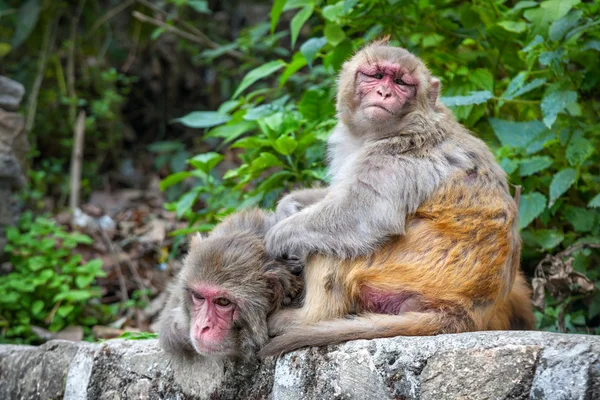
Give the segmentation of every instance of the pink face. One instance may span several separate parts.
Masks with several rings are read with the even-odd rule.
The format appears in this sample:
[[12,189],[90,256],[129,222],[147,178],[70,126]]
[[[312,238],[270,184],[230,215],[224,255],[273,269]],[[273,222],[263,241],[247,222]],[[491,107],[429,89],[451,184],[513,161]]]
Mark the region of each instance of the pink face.
[[237,318],[236,305],[233,298],[225,291],[221,288],[217,286],[208,284],[200,284],[190,287],[188,291],[191,299],[191,321],[190,336],[193,346],[199,354],[217,353],[231,346],[226,343],[228,339],[233,323]]
[[360,107],[368,118],[375,121],[392,118],[401,117],[401,111],[406,102],[415,96],[419,81],[405,70],[401,67],[390,63],[375,63],[377,64],[360,67],[357,72],[357,80],[361,103]]

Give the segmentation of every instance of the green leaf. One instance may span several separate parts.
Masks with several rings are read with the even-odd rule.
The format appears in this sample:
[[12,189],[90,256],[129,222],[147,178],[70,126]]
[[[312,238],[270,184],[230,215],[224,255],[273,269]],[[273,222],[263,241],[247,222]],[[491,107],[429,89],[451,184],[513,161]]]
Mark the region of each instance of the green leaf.
[[29,269],[34,272],[46,267],[47,261],[43,256],[36,256],[29,258],[28,263]]
[[312,63],[315,58],[317,53],[321,48],[327,44],[327,40],[323,37],[316,38],[312,38],[307,41],[301,45],[300,50],[301,53],[304,57],[309,66],[312,67]]
[[344,40],[346,36],[342,28],[335,23],[327,22],[324,31],[324,35],[327,40],[331,45],[336,46]]
[[[74,302],[82,302],[88,300],[92,297],[92,293],[88,290],[70,290],[63,292],[61,292],[54,296],[52,300],[53,302],[57,302],[61,300],[68,300]],[[69,309],[65,309],[66,312]]]
[[558,20],[566,15],[571,10],[573,6],[579,4],[582,0],[549,0],[541,3],[539,8],[529,9],[524,12],[524,17],[531,21],[538,31],[542,31],[552,22]]
[[469,75],[467,76],[468,80],[474,84],[480,89],[487,90],[485,91],[493,92],[494,86],[494,79],[492,73],[486,69],[481,68],[470,71]]
[[567,147],[566,153],[566,157],[568,161],[571,166],[581,166],[594,152],[594,147],[590,141],[582,137],[574,137],[569,143]]
[[183,143],[175,141],[158,141],[154,142],[147,147],[150,152],[162,154],[167,153],[171,153],[182,150],[184,147]]
[[11,44],[0,42],[0,59],[2,58],[11,52],[12,48]]
[[490,91],[487,90],[483,91],[472,92],[466,96],[462,96],[444,97],[441,99],[444,104],[449,107],[460,106],[464,106],[476,104],[480,104],[484,103],[493,98],[493,95]]
[[243,79],[239,86],[232,97],[233,100],[242,93],[246,89],[257,81],[268,76],[272,74],[286,65],[284,61],[280,60],[276,60],[267,63],[250,71]]
[[552,23],[548,32],[549,38],[553,41],[560,41],[564,37],[567,32],[579,24],[579,19],[583,16],[583,11],[577,10],[568,14],[562,18]]
[[520,201],[519,210],[519,222],[518,226],[520,230],[526,227],[536,218],[543,212],[546,207],[546,197],[542,194],[538,192],[532,192],[521,197]]
[[41,300],[37,300],[32,304],[31,308],[31,312],[34,316],[38,314],[43,310],[44,306],[44,302]]
[[[38,21],[41,8],[41,4],[40,0],[28,0],[20,7],[16,15],[16,29],[13,37],[11,43],[12,48],[15,49],[19,47],[22,43],[26,41],[35,27]],[[3,22],[4,25],[7,22]]]
[[502,21],[497,24],[509,32],[520,33],[524,32],[527,28],[527,24],[525,22],[519,21]]
[[224,156],[218,153],[212,152],[209,152],[201,154],[195,156],[187,162],[196,168],[199,169],[206,173],[210,172],[216,165],[224,159]]
[[564,240],[564,236],[559,232],[555,230],[545,229],[541,230],[538,230],[533,233],[535,239],[541,247],[545,250],[550,250],[557,246]]
[[514,159],[507,158],[503,158],[499,163],[501,167],[506,173],[510,175],[511,174],[519,167],[519,161]]
[[334,112],[334,101],[330,99],[326,92],[317,90],[307,90],[298,105],[298,109],[304,118],[309,121],[321,121]]
[[[58,315],[63,318],[65,318],[73,311],[75,307],[72,305],[61,305],[57,310],[57,315]],[[90,295],[88,298],[91,297]],[[87,291],[86,294],[88,294]]]
[[268,168],[276,166],[283,166],[282,162],[274,155],[266,152],[262,152],[259,157],[253,160],[251,166],[252,171],[261,171]]
[[517,122],[503,120],[494,118],[490,118],[489,121],[495,134],[498,138],[503,146],[520,149],[526,149],[529,143],[540,134],[546,130],[545,126],[539,121]]
[[570,104],[577,101],[577,92],[573,91],[554,91],[544,97],[541,104],[541,108],[544,119],[544,123],[549,129],[555,121],[559,112],[565,109]]
[[223,124],[231,120],[231,116],[214,111],[195,111],[197,112],[192,112],[180,118],[174,119],[173,122],[178,122],[188,127],[195,128],[207,128]]
[[511,99],[516,98],[525,94],[545,84],[547,80],[544,78],[538,78],[525,85],[525,81],[527,76],[527,72],[521,72],[513,78],[505,91],[501,96],[501,98],[506,99]]
[[271,24],[271,34],[273,34],[275,30],[280,17],[285,5],[287,0],[274,0],[273,6],[272,6],[270,14]]
[[161,191],[163,191],[169,187],[174,185],[182,181],[191,176],[191,173],[188,171],[182,171],[168,176],[160,182],[159,187]]
[[236,139],[240,136],[249,131],[256,128],[257,124],[253,121],[247,121],[243,120],[239,122],[234,124],[222,125],[211,130],[206,134],[205,133],[204,138],[217,137],[225,139],[225,143],[232,141]]
[[294,48],[297,38],[302,27],[310,17],[313,13],[314,5],[310,5],[303,8],[295,15],[291,21],[290,25],[291,39],[291,45],[292,49]]
[[564,213],[565,218],[573,225],[575,232],[589,232],[595,227],[596,223],[596,218],[598,214],[598,210],[592,210],[580,207],[567,206],[567,207]]
[[546,156],[535,156],[528,159],[522,160],[520,164],[520,176],[529,176],[534,174],[547,168],[552,165],[553,161],[550,157]]
[[575,183],[577,176],[577,171],[571,168],[564,168],[555,175],[554,176],[550,185],[550,198],[549,207],[551,207],[558,198],[563,194]]
[[600,194],[598,194],[588,203],[588,207],[595,208],[599,208],[600,206]]
[[302,68],[308,64],[305,58],[301,53],[297,52],[294,55],[291,61],[281,75],[279,82],[279,86],[282,87],[292,75]]
[[208,7],[207,1],[205,0],[187,0],[187,5],[189,6],[197,12],[199,13],[206,14],[212,14],[212,12]]
[[338,22],[340,17],[344,14],[344,1],[340,1],[333,5],[328,5],[322,8],[322,16],[327,20],[334,22]]
[[285,135],[278,138],[275,142],[274,146],[275,150],[281,154],[286,156],[292,154],[296,148],[298,144],[296,140],[293,137]]
[[86,275],[80,275],[76,277],[75,278],[75,284],[77,288],[82,289],[83,289],[89,286],[94,279],[94,276]]
[[198,196],[198,192],[194,191],[185,194],[180,198],[176,205],[176,214],[177,218],[180,218],[191,209],[196,200]]

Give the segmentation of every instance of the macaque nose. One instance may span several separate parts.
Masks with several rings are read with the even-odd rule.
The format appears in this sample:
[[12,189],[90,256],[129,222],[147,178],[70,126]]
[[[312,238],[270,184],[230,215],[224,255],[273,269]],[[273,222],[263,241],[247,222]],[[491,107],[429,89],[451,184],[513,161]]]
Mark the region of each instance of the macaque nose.
[[381,86],[378,88],[377,89],[377,93],[382,97],[385,99],[386,99],[391,96],[391,92],[387,87]]

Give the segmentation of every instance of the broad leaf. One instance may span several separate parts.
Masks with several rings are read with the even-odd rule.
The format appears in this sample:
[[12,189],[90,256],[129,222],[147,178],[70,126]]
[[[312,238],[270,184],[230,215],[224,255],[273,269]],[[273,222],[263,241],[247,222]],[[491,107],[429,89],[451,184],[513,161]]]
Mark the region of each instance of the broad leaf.
[[217,137],[225,139],[225,143],[232,141],[236,139],[240,136],[249,131],[256,128],[257,124],[253,121],[247,121],[243,120],[239,122],[234,124],[222,125],[211,130],[203,137],[207,138],[212,137]]
[[265,64],[252,70],[245,76],[237,89],[232,97],[233,99],[240,95],[242,92],[257,81],[268,76],[272,74],[286,65],[286,63],[281,60],[275,60],[277,61],[272,61]]
[[524,32],[527,28],[527,24],[525,22],[519,21],[502,21],[497,24],[509,32],[520,33]]
[[209,8],[206,0],[187,0],[187,5],[194,9],[196,12],[206,14],[212,14],[212,12]]
[[596,225],[596,218],[598,214],[598,210],[592,210],[580,207],[576,207],[568,206],[564,212],[565,218],[573,225],[575,232],[588,232],[592,230]]
[[577,176],[577,171],[571,168],[565,168],[560,171],[554,176],[550,185],[550,196],[549,207],[551,207],[558,198],[563,194],[575,183]]
[[270,15],[271,25],[271,34],[273,34],[275,30],[280,17],[285,5],[287,0],[274,0],[273,6],[272,6]]
[[594,147],[589,140],[582,137],[574,137],[569,143],[566,152],[566,156],[568,161],[570,165],[575,166],[580,166],[592,155],[594,151]]
[[542,248],[544,250],[550,250],[557,246],[564,240],[564,236],[559,232],[555,230],[545,229],[541,230],[538,230],[533,233],[535,239]]
[[598,194],[588,203],[588,207],[595,208],[599,208],[600,206],[600,194]]
[[282,87],[292,75],[302,68],[308,64],[304,56],[300,53],[295,53],[291,61],[287,66],[281,75],[279,82],[279,86]]
[[495,133],[502,145],[513,148],[526,149],[528,144],[547,128],[539,121],[517,122],[503,120],[494,118],[490,118],[489,121]]
[[186,126],[193,128],[207,128],[223,124],[231,120],[231,116],[214,111],[195,111],[197,112],[192,112],[180,118],[174,119],[173,122],[177,122],[181,123]]
[[336,46],[344,40],[346,36],[342,28],[338,25],[334,23],[328,22],[325,27],[324,32],[325,37],[331,45]]
[[294,138],[290,136],[285,135],[278,138],[275,142],[274,146],[275,150],[281,154],[286,156],[292,154],[296,148],[298,144]]
[[198,196],[198,192],[192,191],[185,194],[181,197],[177,203],[176,208],[176,214],[177,218],[180,218],[190,210],[195,202]]
[[290,24],[291,40],[291,45],[292,49],[293,49],[301,28],[311,16],[313,12],[314,7],[312,4],[301,9],[293,18]]
[[555,121],[559,112],[563,111],[567,106],[577,100],[577,92],[571,91],[554,91],[543,98],[541,105],[544,123],[549,129]]
[[579,20],[583,14],[583,11],[577,10],[572,12],[560,19],[552,23],[549,30],[548,34],[550,39],[554,41],[559,41],[565,36],[567,32],[573,28],[578,25]]
[[519,222],[518,226],[520,230],[526,227],[536,218],[543,212],[546,207],[546,197],[542,194],[538,192],[532,192],[521,197],[520,201],[519,210]]
[[327,20],[334,22],[338,22],[340,17],[344,14],[344,1],[340,1],[333,5],[328,5],[322,8],[322,13],[323,17]]
[[[16,18],[16,29],[13,37],[11,43],[12,48],[15,49],[19,47],[28,38],[38,22],[41,6],[41,0],[29,0],[22,4],[17,13]],[[2,24],[6,24],[5,20]]]
[[522,160],[520,164],[520,176],[529,176],[534,174],[547,168],[552,165],[553,161],[550,157],[546,156],[537,156]]
[[470,80],[469,81],[476,85],[478,89],[486,90],[492,92],[494,88],[494,79],[492,73],[487,69],[479,68],[469,72],[471,73],[466,77]]
[[464,96],[444,97],[441,99],[444,104],[449,107],[460,106],[464,106],[484,103],[493,98],[493,94],[487,90],[482,91],[472,92],[468,95]]
[[212,152],[209,152],[201,154],[195,156],[188,161],[188,163],[198,169],[200,169],[206,173],[210,171],[220,162],[224,159],[224,156],[218,153]]
[[323,37],[317,38],[312,38],[307,41],[300,46],[300,51],[306,60],[309,66],[312,67],[312,63],[314,60],[318,51],[327,43],[327,39]]

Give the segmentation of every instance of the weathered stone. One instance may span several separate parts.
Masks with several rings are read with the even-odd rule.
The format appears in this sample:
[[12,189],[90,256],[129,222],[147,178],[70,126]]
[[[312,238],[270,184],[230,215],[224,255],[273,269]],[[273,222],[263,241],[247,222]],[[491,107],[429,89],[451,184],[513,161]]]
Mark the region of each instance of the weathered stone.
[[193,361],[174,361],[160,350],[155,340],[141,341],[115,340],[97,344],[54,341],[38,348],[27,346],[0,346],[0,399],[44,399],[63,398],[67,400],[126,399],[264,399],[280,400],[303,399],[478,399],[575,399],[590,400],[600,398],[600,337],[581,335],[568,335],[540,332],[480,332],[432,337],[401,337],[386,339],[353,341],[337,346],[305,349],[285,355],[277,360],[270,359],[248,363],[199,360]]
[[22,84],[6,77],[0,75],[0,108],[13,111],[17,110],[25,93],[25,90]]
[[26,168],[26,157],[29,147],[24,127],[24,121],[22,116],[16,113],[0,110],[0,177],[12,178],[17,184],[24,179],[23,175]]

